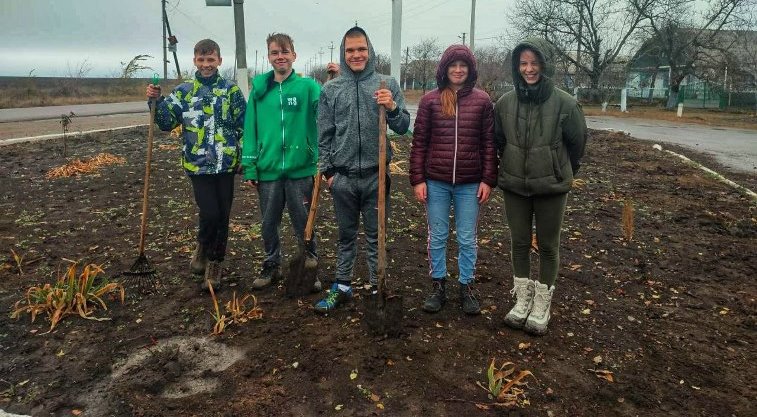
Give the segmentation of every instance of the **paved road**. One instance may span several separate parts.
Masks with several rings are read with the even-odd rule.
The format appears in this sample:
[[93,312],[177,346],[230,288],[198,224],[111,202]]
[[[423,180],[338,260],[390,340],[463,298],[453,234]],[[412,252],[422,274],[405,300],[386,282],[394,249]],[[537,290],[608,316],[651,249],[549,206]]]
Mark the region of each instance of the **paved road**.
[[[642,119],[593,116],[586,119],[588,127],[594,129],[612,129],[626,132],[635,138],[657,142],[681,145],[691,149],[711,155],[719,162],[733,171],[757,174],[757,130],[736,129],[721,127],[713,127],[695,124],[675,123],[663,121]],[[414,122],[417,105],[408,105],[408,109]]]
[[6,122],[60,119],[62,114],[68,114],[72,112],[77,116],[92,116],[135,113],[146,113],[148,109],[146,101],[138,101],[136,102],[106,103],[100,104],[87,104],[37,107],[10,109],[0,109],[0,123]]
[[[678,144],[711,155],[725,166],[736,171],[757,174],[757,131],[716,127],[653,120],[591,116],[587,118],[588,127],[595,129],[609,129],[625,131],[636,138],[658,142]],[[56,133],[60,133],[60,126],[58,122],[60,115],[72,111],[80,117],[73,118],[74,124],[71,131],[83,131],[147,123],[147,107],[144,101],[119,103],[44,107],[0,110],[0,142],[5,139]],[[417,105],[407,105],[414,122]]]
[[627,118],[601,117],[587,117],[587,125],[594,129],[609,129],[625,131],[633,137],[651,141],[676,144],[711,155],[720,163],[736,171],[757,174],[757,130],[736,129],[721,127],[715,127],[692,124],[683,124],[654,120]]

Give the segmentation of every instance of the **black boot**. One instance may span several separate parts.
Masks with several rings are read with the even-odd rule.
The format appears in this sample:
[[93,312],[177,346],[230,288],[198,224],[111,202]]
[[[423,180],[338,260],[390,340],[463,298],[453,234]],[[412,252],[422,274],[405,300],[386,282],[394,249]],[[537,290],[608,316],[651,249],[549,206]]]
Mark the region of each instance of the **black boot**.
[[465,314],[474,315],[480,314],[480,305],[478,301],[475,297],[472,291],[472,288],[470,284],[461,284],[460,291],[460,299],[463,311]]
[[436,313],[440,311],[446,302],[446,280],[442,279],[438,280],[434,278],[432,290],[429,296],[425,301],[422,307],[423,310],[430,313]]

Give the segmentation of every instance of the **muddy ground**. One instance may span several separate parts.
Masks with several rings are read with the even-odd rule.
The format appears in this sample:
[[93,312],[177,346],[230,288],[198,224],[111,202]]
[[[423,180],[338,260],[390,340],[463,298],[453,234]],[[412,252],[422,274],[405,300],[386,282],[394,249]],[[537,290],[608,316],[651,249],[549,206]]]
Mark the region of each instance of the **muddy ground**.
[[[70,315],[49,335],[46,317],[10,319],[11,308],[29,286],[51,281],[66,258],[102,264],[108,276],[115,278],[136,258],[146,130],[84,136],[74,140],[68,151],[81,158],[106,151],[126,158],[127,164],[102,168],[98,174],[51,180],[44,173],[63,163],[58,142],[5,146],[0,164],[0,262],[0,357],[0,410],[36,415],[191,416],[594,416],[749,416],[755,412],[755,293],[757,206],[741,194],[644,142],[593,131],[580,175],[587,183],[570,194],[563,232],[561,265],[549,334],[537,338],[504,327],[502,319],[511,305],[509,240],[500,191],[483,209],[479,233],[478,291],[485,311],[479,317],[464,317],[453,285],[452,300],[440,314],[428,315],[419,309],[428,287],[424,209],[414,200],[405,175],[393,175],[393,217],[389,223],[389,285],[404,297],[404,331],[399,338],[372,337],[363,322],[362,289],[352,305],[323,318],[310,308],[317,295],[298,300],[285,299],[283,287],[257,293],[264,319],[230,326],[222,336],[212,337],[211,301],[186,272],[197,219],[188,181],[179,168],[176,140],[160,133],[155,155],[147,253],[166,287],[160,294],[128,299],[125,306],[110,300],[110,310],[96,314],[111,321],[89,321]],[[255,192],[239,184],[233,209],[232,234],[225,270],[228,284],[218,297],[226,302],[234,291],[246,293],[263,257]],[[533,373],[517,407],[495,407],[477,382],[486,383],[486,369],[492,357]],[[322,279],[329,280],[333,273],[336,230],[330,196],[324,191],[319,218]],[[625,240],[621,226],[623,200],[632,199],[636,210],[633,240]],[[740,174],[731,177],[754,189],[756,175]],[[11,248],[24,257],[22,273],[9,253]],[[355,273],[365,283],[366,269],[361,255]],[[450,246],[450,271],[456,271],[454,242]],[[293,247],[290,229],[285,220],[285,245]],[[400,140],[399,160],[407,155],[407,140]],[[613,382],[599,377],[597,371],[612,372]]]

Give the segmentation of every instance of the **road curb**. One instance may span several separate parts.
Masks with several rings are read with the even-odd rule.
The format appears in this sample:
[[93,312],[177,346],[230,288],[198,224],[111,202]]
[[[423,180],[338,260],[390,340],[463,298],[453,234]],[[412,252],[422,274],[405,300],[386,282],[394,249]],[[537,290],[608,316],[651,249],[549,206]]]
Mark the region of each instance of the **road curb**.
[[[24,143],[55,139],[65,136],[62,134],[52,134],[8,139],[0,140],[0,146],[3,146],[20,143]],[[146,127],[148,124],[139,124],[137,125],[133,125],[118,127],[76,132],[71,132],[66,134],[67,137],[74,137],[94,133],[107,132],[142,127]]]

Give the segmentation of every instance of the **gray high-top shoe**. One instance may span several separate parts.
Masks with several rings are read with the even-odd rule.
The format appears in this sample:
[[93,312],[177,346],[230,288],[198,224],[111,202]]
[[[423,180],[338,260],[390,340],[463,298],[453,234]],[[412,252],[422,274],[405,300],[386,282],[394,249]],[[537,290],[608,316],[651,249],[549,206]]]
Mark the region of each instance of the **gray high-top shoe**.
[[204,275],[206,270],[207,262],[207,258],[203,246],[198,242],[192,256],[190,263],[190,269],[192,274],[199,275]]
[[535,289],[533,303],[533,307],[527,319],[524,329],[527,332],[534,335],[544,335],[547,331],[547,326],[550,319],[550,309],[553,293],[555,288],[554,285],[550,287],[539,282],[535,282]]
[[522,329],[533,307],[534,293],[534,281],[527,278],[522,278],[514,277],[514,285],[510,293],[516,297],[516,303],[513,308],[509,311],[505,318],[505,323],[510,327],[516,329]]
[[222,267],[220,262],[216,261],[208,261],[207,267],[205,273],[204,280],[202,284],[202,289],[209,292],[208,285],[208,281],[212,285],[214,292],[220,289],[222,277]]

